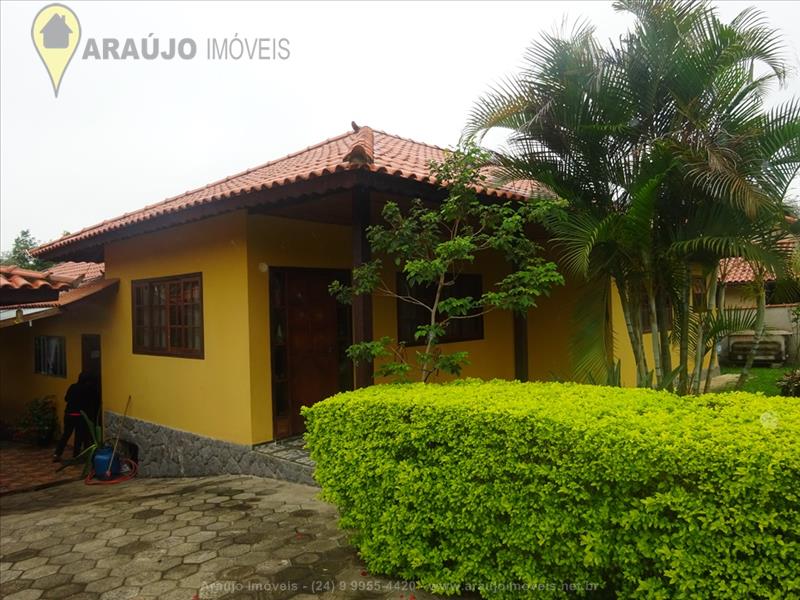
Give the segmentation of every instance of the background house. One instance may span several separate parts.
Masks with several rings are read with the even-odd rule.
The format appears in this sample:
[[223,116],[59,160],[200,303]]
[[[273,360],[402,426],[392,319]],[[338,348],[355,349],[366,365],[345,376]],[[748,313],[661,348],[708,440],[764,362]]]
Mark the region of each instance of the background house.
[[[781,363],[787,361],[796,362],[798,358],[798,349],[800,342],[800,323],[796,322],[795,314],[800,306],[800,300],[796,286],[783,284],[777,281],[774,275],[768,275],[766,285],[766,316],[767,334],[760,345],[759,355],[767,362]],[[747,262],[739,257],[724,261],[719,280],[725,284],[725,308],[755,309],[757,301],[753,270]],[[753,339],[753,331],[744,331],[727,337],[721,342],[720,360],[724,363],[740,363],[744,352]],[[793,236],[780,241],[779,248],[788,255],[796,251],[798,240]],[[775,360],[766,360],[772,356]]]

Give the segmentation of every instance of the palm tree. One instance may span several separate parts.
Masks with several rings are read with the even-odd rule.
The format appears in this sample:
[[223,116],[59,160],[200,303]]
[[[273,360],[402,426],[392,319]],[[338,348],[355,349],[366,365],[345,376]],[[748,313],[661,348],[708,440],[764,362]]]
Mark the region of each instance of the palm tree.
[[[792,101],[767,113],[762,105],[767,86],[784,81],[786,73],[781,36],[767,27],[762,14],[749,8],[729,23],[722,23],[707,2],[630,0],[616,2],[615,9],[635,15],[634,28],[607,49],[597,42],[592,26],[580,23],[570,33],[545,36],[528,50],[523,71],[500,84],[476,104],[465,129],[465,138],[479,138],[495,128],[507,131],[506,149],[494,155],[503,179],[536,179],[568,203],[567,216],[548,219],[565,269],[587,281],[591,289],[616,286],[636,364],[637,385],[676,386],[687,393],[691,378],[699,385],[699,374],[690,372],[690,337],[696,337],[694,362],[704,357],[707,339],[697,328],[710,332],[708,319],[698,318],[690,304],[692,284],[698,273],[714,280],[719,259],[739,255],[775,267],[780,258],[762,243],[764,221],[768,231],[782,228],[787,211],[782,200],[800,165],[800,103]],[[608,294],[604,303],[596,302],[593,316],[582,303],[582,325],[575,347],[581,349],[576,375],[595,378],[610,367],[608,331],[604,328]],[[652,370],[646,358],[646,328],[651,331]],[[673,369],[670,343],[679,344],[679,364]],[[713,331],[725,331],[720,320]]]
[[[681,301],[675,305],[681,326],[672,330],[672,339],[681,349],[681,353],[694,359],[694,370],[687,373],[684,391],[700,393],[708,390],[717,341],[730,334],[745,330],[755,330],[756,338],[750,360],[751,365],[759,339],[765,334],[765,305],[764,284],[768,275],[785,280],[791,274],[790,257],[779,249],[779,242],[791,234],[791,222],[781,210],[783,206],[764,205],[753,217],[729,205],[709,202],[698,207],[698,211],[677,228],[681,237],[670,245],[668,252],[680,265],[693,265],[702,272],[700,302],[689,302],[688,291],[681,288]],[[757,295],[759,299],[757,310],[725,309],[724,273],[730,257],[740,257],[748,263],[756,277],[760,291]],[[707,363],[709,368],[704,382],[702,376],[702,369]],[[712,356],[706,364],[707,355]]]

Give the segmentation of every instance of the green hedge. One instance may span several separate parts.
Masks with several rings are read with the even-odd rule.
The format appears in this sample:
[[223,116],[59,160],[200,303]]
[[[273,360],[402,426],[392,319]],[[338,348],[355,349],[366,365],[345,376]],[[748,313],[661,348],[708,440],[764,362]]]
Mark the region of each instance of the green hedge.
[[516,598],[544,593],[655,598],[800,598],[800,405],[793,399],[737,393],[683,399],[665,392],[553,383],[482,382],[473,380],[442,385],[383,385],[341,394],[306,409],[307,440],[325,498],[338,507],[343,528],[353,531],[353,541],[372,572],[415,580],[440,593],[479,588],[484,596]]

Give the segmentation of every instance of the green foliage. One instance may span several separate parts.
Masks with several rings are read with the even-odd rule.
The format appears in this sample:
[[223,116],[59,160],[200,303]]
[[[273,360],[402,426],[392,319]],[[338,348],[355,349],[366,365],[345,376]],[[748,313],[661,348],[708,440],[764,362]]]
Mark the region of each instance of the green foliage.
[[[443,385],[383,385],[341,394],[303,410],[309,427],[306,436],[324,497],[338,507],[342,522],[372,572],[416,580],[436,591],[451,593],[468,584],[485,584],[482,595],[501,598],[540,597],[534,586],[527,594],[518,584],[556,586],[547,594],[660,598],[786,598],[800,595],[800,496],[800,407],[794,400],[743,393],[682,397],[663,391],[564,384],[466,380]],[[565,592],[563,584],[595,583],[602,589]]]
[[18,236],[14,239],[11,250],[6,253],[4,252],[0,262],[5,265],[15,265],[22,268],[40,271],[52,266],[53,263],[41,260],[30,255],[30,251],[40,244],[31,234],[27,229],[21,231]]
[[[382,211],[383,223],[368,228],[367,237],[374,255],[384,257],[403,275],[412,290],[406,295],[380,279],[385,265],[380,257],[353,269],[351,285],[335,281],[328,290],[342,303],[351,303],[354,295],[378,293],[425,309],[430,318],[415,331],[415,339],[425,345],[424,350],[413,354],[422,382],[439,371],[458,376],[469,360],[466,352],[444,353],[439,343],[453,320],[475,318],[494,309],[512,310],[523,313],[536,306],[538,298],[564,282],[555,265],[538,256],[539,247],[526,234],[526,225],[552,217],[562,207],[555,201],[489,203],[481,201],[476,190],[486,184],[483,168],[489,161],[488,155],[473,144],[448,153],[441,163],[431,162],[431,173],[447,190],[448,196],[439,203],[414,200],[406,209],[394,202],[387,202]],[[504,256],[513,267],[508,275],[479,297],[457,296],[447,293],[461,273],[469,269],[478,255],[485,252],[495,252]],[[380,341],[357,344],[349,350],[349,356],[356,361],[385,361],[375,370],[378,374],[406,381],[414,369],[409,362],[404,346],[386,337]],[[420,293],[421,289],[432,291],[433,302]]]
[[[589,22],[578,23],[571,30],[538,36],[523,58],[522,70],[496,86],[476,103],[464,132],[466,139],[479,139],[493,129],[507,138],[504,151],[493,157],[505,179],[537,181],[567,202],[568,208],[547,222],[560,253],[560,267],[587,281],[576,312],[575,378],[602,381],[602,371],[614,368],[606,356],[615,342],[605,320],[611,299],[596,295],[599,287],[616,285],[634,358],[638,385],[666,386],[674,371],[670,341],[680,346],[677,389],[687,393],[700,384],[700,372],[691,373],[689,362],[702,363],[688,346],[692,337],[699,352],[718,341],[703,318],[689,319],[689,275],[701,270],[708,279],[723,259],[739,256],[758,268],[779,275],[786,257],[776,250],[775,236],[787,227],[785,216],[795,211],[784,198],[800,167],[800,102],[796,99],[770,109],[766,100],[768,87],[785,81],[788,65],[785,41],[760,12],[749,7],[725,23],[709,2],[681,0],[618,0],[613,8],[631,18],[630,29],[616,40],[603,43]],[[674,322],[680,326],[672,338],[666,334]]]
[[369,362],[384,358],[394,359],[382,362],[375,371],[377,376],[391,378],[401,382],[407,381],[412,366],[405,360],[405,350],[401,343],[396,348],[391,337],[384,336],[378,340],[353,344],[347,350],[348,357],[356,364],[363,362]]
[[92,444],[83,449],[81,453],[75,458],[76,463],[83,458],[84,462],[83,473],[84,478],[89,473],[93,467],[93,459],[96,451],[104,447],[105,445],[102,427],[99,422],[93,422],[84,411],[81,411],[81,415],[86,425],[88,431],[92,440]]

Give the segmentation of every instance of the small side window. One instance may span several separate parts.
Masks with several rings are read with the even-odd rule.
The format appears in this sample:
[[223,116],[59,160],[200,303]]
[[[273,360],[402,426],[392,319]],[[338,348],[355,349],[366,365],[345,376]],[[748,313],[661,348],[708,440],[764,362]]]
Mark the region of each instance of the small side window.
[[34,372],[37,374],[59,377],[66,377],[66,341],[65,337],[57,336],[35,336],[34,341]]

